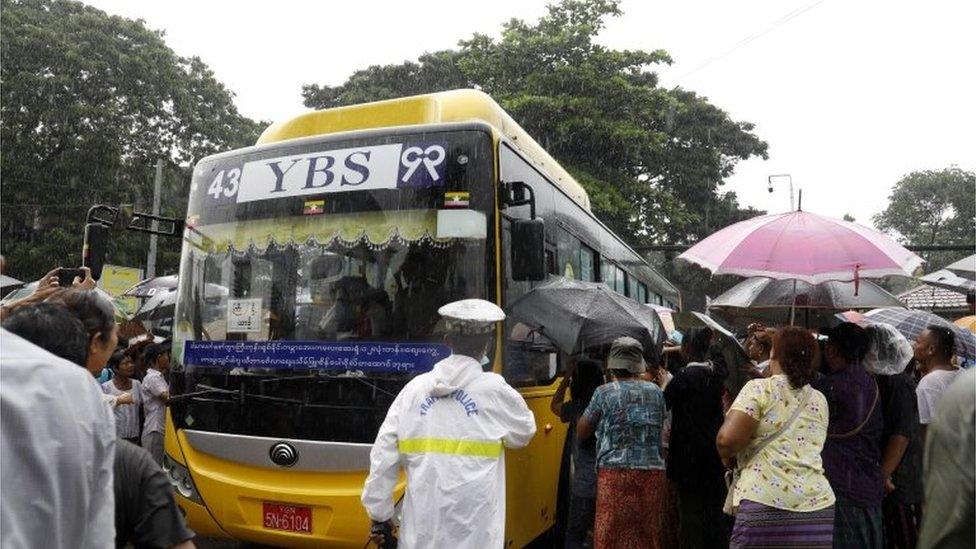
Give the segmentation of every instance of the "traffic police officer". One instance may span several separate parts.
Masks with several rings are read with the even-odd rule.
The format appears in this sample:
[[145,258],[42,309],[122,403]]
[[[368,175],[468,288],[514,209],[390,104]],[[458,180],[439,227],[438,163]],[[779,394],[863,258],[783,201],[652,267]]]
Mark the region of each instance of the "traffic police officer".
[[432,370],[411,380],[394,400],[380,429],[370,455],[371,467],[362,495],[362,502],[374,524],[372,539],[379,543],[390,540],[394,510],[393,493],[401,466],[405,469],[408,481],[403,504],[399,543],[404,547],[502,548],[504,544],[505,509],[505,469],[503,448],[522,448],[528,444],[536,431],[534,416],[519,393],[509,386],[500,375],[482,371],[481,361],[492,344],[495,324],[505,319],[504,311],[492,303],[477,299],[468,299],[444,305],[438,311],[447,324],[446,342],[453,354],[434,365]]

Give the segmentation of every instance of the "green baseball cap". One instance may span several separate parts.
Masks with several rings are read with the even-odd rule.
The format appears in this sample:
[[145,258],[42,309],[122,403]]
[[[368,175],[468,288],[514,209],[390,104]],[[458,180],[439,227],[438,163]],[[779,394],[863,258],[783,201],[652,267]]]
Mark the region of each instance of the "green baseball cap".
[[608,368],[612,370],[624,370],[637,375],[646,371],[646,365],[643,356],[643,347],[641,343],[632,337],[626,336],[615,339],[612,345],[609,353],[608,362]]

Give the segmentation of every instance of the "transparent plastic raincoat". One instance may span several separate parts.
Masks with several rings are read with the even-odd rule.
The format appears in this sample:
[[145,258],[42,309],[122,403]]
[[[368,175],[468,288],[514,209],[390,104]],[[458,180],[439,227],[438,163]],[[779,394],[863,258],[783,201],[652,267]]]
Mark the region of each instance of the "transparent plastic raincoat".
[[866,327],[869,341],[868,351],[863,361],[865,368],[870,372],[876,375],[894,375],[903,372],[913,357],[913,346],[897,329],[887,324],[879,323]]
[[483,372],[479,361],[463,355],[453,355],[436,364],[431,372],[419,376],[407,384],[392,404],[371,451],[371,467],[362,495],[362,503],[373,521],[387,521],[394,517],[393,493],[400,467],[407,472],[407,487],[403,503],[399,539],[400,547],[502,548],[504,543],[505,509],[505,477],[504,448],[520,448],[527,445],[536,431],[535,419],[521,395],[496,374]]

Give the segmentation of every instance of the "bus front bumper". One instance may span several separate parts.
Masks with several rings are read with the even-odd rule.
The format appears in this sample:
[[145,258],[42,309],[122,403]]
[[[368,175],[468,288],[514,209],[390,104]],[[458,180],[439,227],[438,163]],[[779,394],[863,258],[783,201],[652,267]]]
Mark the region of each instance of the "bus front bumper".
[[[197,450],[188,442],[185,431],[175,433],[168,421],[165,443],[168,458],[185,467],[192,479],[192,491],[176,492],[178,503],[185,512],[189,526],[201,536],[228,538],[249,542],[284,547],[363,547],[368,538],[371,523],[360,502],[361,492],[367,471],[339,472],[296,471],[253,466],[219,458]],[[264,503],[288,505],[309,508],[311,515],[311,533],[301,533],[265,528]],[[402,479],[396,494],[401,494],[404,484]]]

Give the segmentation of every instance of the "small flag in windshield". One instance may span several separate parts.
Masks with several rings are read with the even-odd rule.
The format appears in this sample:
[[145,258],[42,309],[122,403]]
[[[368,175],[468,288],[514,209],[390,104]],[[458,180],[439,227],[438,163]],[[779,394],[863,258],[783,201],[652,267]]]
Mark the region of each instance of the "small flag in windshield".
[[469,207],[470,192],[444,192],[444,208],[454,208]]
[[324,213],[324,199],[320,199],[316,200],[305,200],[304,204],[303,215],[316,215]]

